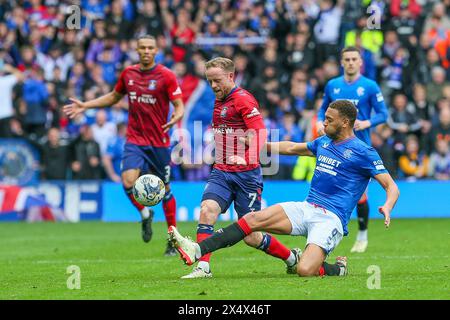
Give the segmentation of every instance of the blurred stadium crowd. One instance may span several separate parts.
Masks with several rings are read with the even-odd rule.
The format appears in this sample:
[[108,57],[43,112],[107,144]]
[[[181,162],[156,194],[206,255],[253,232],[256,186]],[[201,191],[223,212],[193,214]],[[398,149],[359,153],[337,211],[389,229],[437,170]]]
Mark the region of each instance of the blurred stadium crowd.
[[[280,139],[307,141],[316,138],[315,122],[324,86],[328,80],[341,74],[339,51],[343,46],[354,45],[360,48],[364,62],[362,74],[377,81],[382,89],[390,115],[387,123],[376,128],[372,134],[373,145],[379,152],[392,175],[398,178],[418,179],[427,178],[450,180],[450,1],[410,0],[316,0],[219,0],[215,1],[199,0],[90,0],[72,1],[50,0],[11,1],[0,2],[0,137],[21,137],[38,146],[41,153],[42,179],[108,179],[119,181],[119,162],[126,133],[127,103],[126,98],[115,106],[98,111],[92,110],[71,121],[60,111],[71,97],[88,100],[110,92],[124,67],[138,62],[135,39],[142,34],[155,35],[160,50],[155,60],[175,70],[184,94],[186,115],[181,126],[192,132],[195,120],[202,121],[202,129],[206,130],[211,119],[214,96],[204,79],[204,61],[219,55],[235,60],[237,84],[253,93],[259,101],[268,129],[280,129]],[[279,173],[273,179],[310,179],[314,161],[281,156]],[[172,167],[173,180],[203,180],[209,172],[208,164],[184,164]],[[74,4],[81,7],[80,28],[69,29],[66,24],[72,12],[68,7]]]

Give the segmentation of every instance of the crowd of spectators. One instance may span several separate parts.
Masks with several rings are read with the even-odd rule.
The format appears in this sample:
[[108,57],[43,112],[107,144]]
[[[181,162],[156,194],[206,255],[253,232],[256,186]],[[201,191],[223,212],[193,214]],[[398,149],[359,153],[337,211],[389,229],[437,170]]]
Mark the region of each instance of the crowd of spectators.
[[[108,179],[119,182],[121,152],[126,136],[127,110],[126,99],[111,108],[92,110],[70,121],[60,110],[70,96],[85,100],[92,99],[111,91],[123,67],[137,63],[136,40],[141,34],[155,35],[160,50],[155,61],[175,70],[187,102],[200,82],[204,80],[203,62],[218,55],[234,59],[236,66],[236,83],[254,94],[258,100],[268,128],[280,130],[280,138],[296,141],[306,141],[316,138],[315,122],[324,86],[328,80],[341,74],[339,51],[343,46],[354,45],[361,50],[364,63],[362,73],[380,84],[389,110],[389,121],[372,131],[373,145],[379,152],[392,175],[398,178],[418,179],[425,178],[450,180],[450,0],[262,0],[103,0],[13,0],[0,2],[0,137],[21,137],[33,142],[41,151],[42,179]],[[278,179],[310,179],[314,164],[307,160],[281,157]],[[204,179],[208,171],[207,165],[186,164],[174,166],[174,179]],[[77,26],[76,11],[72,5],[79,5],[81,15]]]

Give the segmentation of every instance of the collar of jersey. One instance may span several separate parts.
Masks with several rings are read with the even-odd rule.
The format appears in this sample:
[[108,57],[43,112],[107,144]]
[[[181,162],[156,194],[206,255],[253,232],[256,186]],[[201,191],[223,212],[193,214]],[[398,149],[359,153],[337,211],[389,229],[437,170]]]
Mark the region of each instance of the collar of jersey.
[[159,64],[155,64],[152,68],[144,70],[141,69],[139,65],[138,63],[138,65],[139,71],[144,72],[149,72],[154,70],[158,65]]
[[238,87],[236,86],[233,88],[232,89],[226,97],[223,97],[225,98],[221,101],[225,101]]
[[332,141],[333,145],[337,146],[343,144],[352,140],[357,137],[355,136],[355,134],[354,136],[348,138],[344,140],[337,142],[337,143],[333,141],[333,143]]
[[360,79],[362,75],[360,74],[356,79],[351,82],[348,82],[345,78],[345,76],[342,76],[345,83],[349,85],[353,85],[354,84]]

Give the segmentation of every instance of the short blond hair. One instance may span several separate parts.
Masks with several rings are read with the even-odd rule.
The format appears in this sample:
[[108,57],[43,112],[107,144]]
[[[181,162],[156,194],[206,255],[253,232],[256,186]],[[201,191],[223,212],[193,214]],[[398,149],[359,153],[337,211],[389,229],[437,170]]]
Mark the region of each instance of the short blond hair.
[[234,73],[235,71],[235,66],[233,61],[227,58],[222,57],[218,57],[208,61],[204,64],[206,69],[213,68],[219,68],[227,72]]

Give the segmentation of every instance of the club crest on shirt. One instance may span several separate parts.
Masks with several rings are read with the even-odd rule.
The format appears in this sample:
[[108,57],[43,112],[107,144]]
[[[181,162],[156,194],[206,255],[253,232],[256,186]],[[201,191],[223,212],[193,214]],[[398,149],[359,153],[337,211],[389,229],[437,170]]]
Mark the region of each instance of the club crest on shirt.
[[350,159],[353,153],[352,150],[348,149],[346,149],[343,154],[344,158],[349,159]]
[[358,87],[357,90],[357,95],[359,96],[363,96],[365,92],[365,89],[362,87]]
[[154,90],[156,89],[157,81],[152,79],[152,80],[149,81],[149,84],[148,89],[150,90]]
[[220,114],[220,117],[225,118],[227,114],[228,107],[226,106],[224,106]]

